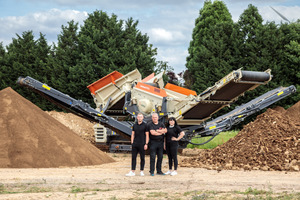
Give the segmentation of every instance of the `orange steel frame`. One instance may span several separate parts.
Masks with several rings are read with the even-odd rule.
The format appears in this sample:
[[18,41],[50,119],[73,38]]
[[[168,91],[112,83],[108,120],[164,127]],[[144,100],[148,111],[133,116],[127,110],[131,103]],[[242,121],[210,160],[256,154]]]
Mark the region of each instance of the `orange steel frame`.
[[195,91],[184,88],[173,84],[167,83],[165,87],[163,88],[168,89],[181,94],[185,95],[189,96],[187,95],[192,95],[197,96],[197,93]]
[[162,97],[166,97],[167,96],[166,91],[163,90],[152,86],[148,85],[144,83],[138,82],[136,86],[135,87],[144,91],[157,95]]
[[115,80],[116,80],[122,77],[124,75],[117,71],[115,71],[111,73],[102,78],[97,81],[93,83],[86,87],[91,91],[91,93],[95,95],[95,91],[96,91],[105,86],[109,84],[110,83],[111,83],[115,84]]

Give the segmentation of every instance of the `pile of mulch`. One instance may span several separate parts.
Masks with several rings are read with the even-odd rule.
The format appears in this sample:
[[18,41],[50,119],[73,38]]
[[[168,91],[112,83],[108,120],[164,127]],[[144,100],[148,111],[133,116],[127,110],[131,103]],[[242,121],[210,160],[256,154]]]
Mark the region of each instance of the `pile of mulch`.
[[243,170],[286,171],[299,171],[300,165],[300,101],[298,103],[286,110],[282,107],[278,107],[274,109],[269,109],[265,112],[257,117],[255,121],[248,124],[239,132],[237,136],[231,139],[226,143],[211,150],[203,150],[193,157],[184,159],[181,163],[181,166],[194,167],[201,167],[209,169],[222,170]]
[[101,151],[88,142],[80,138],[77,134],[43,111],[32,103],[21,96],[11,88],[7,88],[0,91],[0,168],[39,168],[62,167],[68,167],[94,165],[98,165],[113,162],[115,161],[105,153]]

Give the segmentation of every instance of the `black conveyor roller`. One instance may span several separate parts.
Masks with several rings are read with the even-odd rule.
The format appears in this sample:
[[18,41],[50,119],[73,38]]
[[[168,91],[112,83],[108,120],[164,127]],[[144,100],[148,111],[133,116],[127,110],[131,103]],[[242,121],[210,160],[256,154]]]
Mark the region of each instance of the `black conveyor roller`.
[[269,80],[271,75],[269,73],[265,72],[261,72],[245,71],[240,71],[242,72],[242,76],[241,80],[244,81],[251,81],[262,82],[267,81]]

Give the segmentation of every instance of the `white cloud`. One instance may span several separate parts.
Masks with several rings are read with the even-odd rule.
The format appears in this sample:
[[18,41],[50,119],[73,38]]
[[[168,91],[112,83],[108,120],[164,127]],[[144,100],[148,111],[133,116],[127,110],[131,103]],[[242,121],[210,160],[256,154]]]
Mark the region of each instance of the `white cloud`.
[[163,28],[151,28],[148,33],[150,38],[150,41],[154,43],[160,43],[172,45],[172,43],[176,43],[181,42],[185,39],[185,37],[182,32],[178,31],[173,31],[167,30]]
[[168,65],[174,68],[174,71],[177,73],[182,71],[185,70],[186,58],[188,55],[188,50],[180,47],[175,48],[161,47],[163,48],[159,48],[158,51],[157,60],[168,62]]
[[171,32],[166,30],[162,28],[153,28],[152,30],[151,28],[149,35],[150,33],[150,37],[152,37],[154,41],[158,42],[163,41],[171,41],[173,37],[172,33]]
[[[58,5],[67,6],[78,6],[97,5],[101,5],[102,7],[109,8],[113,7],[116,8],[120,8],[125,9],[132,8],[141,9],[152,7],[163,6],[184,5],[189,5],[194,4],[199,2],[199,0],[184,0],[186,1],[178,0],[162,0],[164,1],[154,0],[151,1],[147,0],[130,0],[132,1],[116,0],[113,1],[109,0],[100,0],[102,1],[96,0],[54,0],[50,1]],[[24,0],[26,1],[34,3],[41,3],[41,1],[39,0]]]
[[[298,19],[300,19],[300,6],[288,6],[290,7],[284,6],[271,6],[285,17],[291,22],[295,22]],[[259,12],[263,18],[265,23],[266,22],[269,21],[269,22],[274,21],[277,23],[283,22],[283,23],[287,22],[281,18],[274,10],[272,10],[270,6],[266,6],[264,7],[259,7]]]
[[29,14],[24,16],[12,17],[8,17],[0,18],[0,41],[3,41],[3,45],[7,45],[12,41],[8,39],[12,39],[17,34],[21,35],[25,31],[32,30],[37,38],[40,32],[46,35],[46,39],[50,42],[53,42],[57,40],[57,36],[61,31],[61,26],[66,25],[68,21],[74,20],[76,22],[83,22],[83,20],[87,18],[88,14],[85,12],[81,12],[73,10],[66,10],[52,9],[45,12],[38,12]]

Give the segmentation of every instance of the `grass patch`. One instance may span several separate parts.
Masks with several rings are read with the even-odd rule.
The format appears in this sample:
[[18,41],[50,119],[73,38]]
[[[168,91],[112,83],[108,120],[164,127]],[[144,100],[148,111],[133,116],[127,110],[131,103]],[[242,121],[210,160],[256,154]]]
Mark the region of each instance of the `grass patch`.
[[99,181],[95,184],[107,184],[106,179],[104,179]]
[[48,188],[35,187],[32,187],[28,188],[28,189],[23,192],[25,193],[39,193],[48,192],[52,191]]
[[250,195],[248,194],[253,195],[270,195],[274,192],[271,191],[261,190],[254,189],[256,188],[252,189],[250,186],[249,188],[244,191],[246,192],[242,192],[236,191],[235,193],[239,194],[243,194]]
[[37,193],[50,192],[51,190],[50,188],[38,187],[26,187],[25,185],[21,185],[18,187],[9,188],[11,187],[5,187],[4,184],[0,184],[0,194],[8,194],[25,193]]
[[271,192],[273,191],[260,190],[253,188],[250,187],[244,191],[221,192],[215,191],[188,191],[183,194],[185,200],[187,198],[193,200],[205,200],[209,199],[222,200],[299,200],[300,198],[300,194],[299,192],[295,193],[295,192],[291,193],[285,192],[277,193]]
[[147,197],[164,197],[168,196],[168,193],[164,192],[151,192],[147,194]]
[[193,200],[200,200],[213,199],[215,199],[210,197],[213,196],[217,194],[219,192],[215,191],[199,191],[195,190],[193,191],[188,191],[183,194],[183,196],[188,197],[189,197]]
[[203,193],[203,194],[195,196],[192,197],[191,200],[205,200],[209,198],[209,196],[207,194]]
[[279,200],[299,200],[300,198],[300,193],[299,192],[297,193],[288,194],[286,193],[281,194],[274,198],[275,199],[276,197],[276,200],[278,199]]
[[93,192],[103,192],[112,191],[112,189],[107,189],[91,188],[83,188],[76,186],[72,186],[71,191],[71,193],[77,193],[88,192],[92,191]]
[[[232,130],[234,131],[230,131],[222,132],[212,140],[209,142],[203,145],[195,145],[189,144],[188,143],[187,148],[191,148],[208,149],[212,149],[220,145],[225,143],[226,142],[230,139],[234,137],[238,134],[239,131],[237,130]],[[193,138],[192,141],[194,143],[202,143],[210,139],[212,137],[210,136],[211,137],[197,138]]]
[[85,188],[81,188],[76,186],[72,186],[71,191],[71,193],[77,193],[84,192],[87,190]]
[[188,192],[184,192],[183,196],[197,195],[202,193],[202,191],[186,191]]
[[100,192],[112,191],[112,189],[101,189],[95,188],[97,189],[92,189],[89,191],[102,191]]

